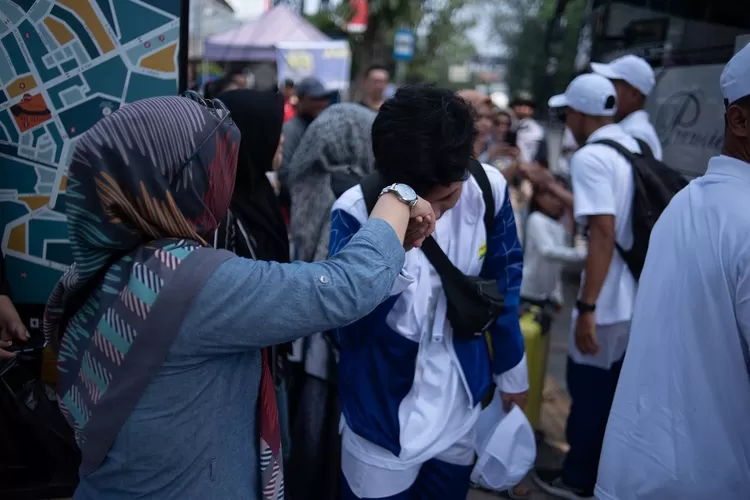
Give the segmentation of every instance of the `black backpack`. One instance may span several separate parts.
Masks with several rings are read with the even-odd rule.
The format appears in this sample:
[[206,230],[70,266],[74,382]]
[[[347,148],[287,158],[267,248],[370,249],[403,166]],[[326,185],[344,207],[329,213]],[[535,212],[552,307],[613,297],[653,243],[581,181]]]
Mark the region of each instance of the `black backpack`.
[[616,141],[603,139],[591,143],[606,145],[616,150],[631,163],[634,186],[634,194],[632,208],[633,247],[626,251],[617,243],[617,248],[635,279],[639,279],[644,265],[651,233],[656,222],[675,194],[684,188],[689,183],[682,175],[654,157],[650,147],[643,141],[636,139],[643,153],[639,154],[633,153]]

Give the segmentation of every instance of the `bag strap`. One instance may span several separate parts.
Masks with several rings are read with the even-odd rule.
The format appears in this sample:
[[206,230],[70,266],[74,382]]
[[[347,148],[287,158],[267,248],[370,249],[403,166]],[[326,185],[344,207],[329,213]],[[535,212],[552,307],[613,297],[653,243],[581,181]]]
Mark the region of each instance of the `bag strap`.
[[639,146],[640,147],[642,156],[649,158],[654,158],[653,152],[649,145],[644,141],[640,139],[636,138],[635,139]]
[[380,173],[376,171],[361,180],[360,183],[368,215],[371,212],[377,202],[381,191],[386,186],[386,182]]
[[[630,163],[633,170],[633,178],[635,179],[636,174],[633,165],[635,159],[637,155],[632,152],[616,141],[609,139],[602,139],[589,144],[600,144],[608,146],[614,149],[624,157]],[[625,262],[629,271],[632,274],[637,282],[638,278],[628,263],[630,259],[629,253],[615,240],[615,245],[621,257]],[[642,152],[648,151],[650,155],[651,151],[650,148],[644,142],[645,148],[644,150],[642,146]],[[636,139],[640,146],[642,141]]]
[[[470,159],[468,170],[475,179],[480,187],[485,205],[485,210],[484,223],[488,240],[494,228],[495,210],[495,203],[490,182],[486,172],[480,162],[474,159]],[[425,255],[441,277],[452,274],[459,273],[463,275],[454,265],[445,254],[434,239],[430,235],[423,243],[421,248]]]
[[493,233],[496,208],[491,186],[488,176],[481,163],[477,160],[471,159],[469,163],[469,171],[475,179],[480,187],[485,205],[485,212],[484,221],[487,237]]
[[601,139],[588,144],[600,144],[605,145],[614,149],[632,163],[636,156],[636,154],[632,152],[624,146],[618,142],[610,139]]
[[[488,237],[493,232],[495,213],[495,203],[489,178],[481,163],[474,159],[470,159],[468,167],[468,171],[476,180],[482,192],[485,208],[484,224]],[[450,261],[434,239],[430,235],[423,243],[421,249],[440,276],[461,273]],[[363,179],[360,183],[368,213],[371,212],[377,201],[380,193],[387,184],[380,173],[376,171]]]

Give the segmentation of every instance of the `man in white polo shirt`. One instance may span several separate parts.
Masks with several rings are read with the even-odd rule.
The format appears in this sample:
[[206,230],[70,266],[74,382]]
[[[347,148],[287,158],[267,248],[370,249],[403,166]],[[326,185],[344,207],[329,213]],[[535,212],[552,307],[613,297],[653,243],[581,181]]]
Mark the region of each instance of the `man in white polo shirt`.
[[726,66],[720,80],[726,106],[726,127],[722,155],[710,159],[706,173],[675,196],[654,227],[635,305],[632,335],[606,432],[596,491],[598,500],[750,499],[750,260],[750,46],[746,46]]
[[616,243],[625,249],[630,249],[633,243],[631,209],[634,192],[631,164],[612,147],[595,142],[606,139],[615,141],[634,153],[641,153],[637,142],[613,121],[616,111],[616,92],[612,81],[595,74],[585,74],[573,79],[564,94],[549,99],[550,107],[566,107],[566,124],[581,147],[571,158],[571,174],[574,202],[574,213],[578,222],[588,226],[588,253],[573,320],[574,330],[571,335],[567,371],[567,383],[572,402],[566,433],[570,448],[562,471],[537,471],[536,479],[539,486],[549,493],[568,499],[592,498],[595,485],[600,451],[609,412],[627,343],[636,285],[635,280],[616,248]]
[[613,60],[610,64],[590,63],[593,72],[611,80],[614,84],[617,92],[618,108],[615,116],[620,125],[628,134],[646,143],[656,159],[662,160],[662,149],[661,142],[653,126],[650,121],[648,113],[644,110],[646,99],[655,86],[655,78],[653,68],[643,59],[633,55],[627,55]]

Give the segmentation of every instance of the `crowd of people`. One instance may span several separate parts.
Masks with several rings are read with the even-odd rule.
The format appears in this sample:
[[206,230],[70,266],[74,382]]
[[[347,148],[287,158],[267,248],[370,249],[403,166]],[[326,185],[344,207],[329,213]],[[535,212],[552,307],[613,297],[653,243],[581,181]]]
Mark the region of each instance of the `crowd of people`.
[[[341,103],[316,78],[285,82],[280,91],[249,90],[236,74],[186,96],[150,98],[121,107],[81,136],[70,164],[66,209],[75,263],[52,292],[44,317],[43,333],[58,354],[58,402],[75,435],[82,457],[76,500],[136,498],[465,500],[472,482],[488,483],[508,498],[527,498],[532,492],[518,484],[533,465],[535,447],[522,438],[531,430],[522,413],[530,386],[519,312],[523,304],[563,304],[562,267],[583,268],[568,350],[567,385],[573,403],[567,423],[568,452],[562,470],[534,470],[536,485],[561,499],[638,500],[742,499],[750,492],[750,321],[744,202],[750,180],[750,45],[730,60],[720,81],[727,111],[723,155],[711,160],[706,174],[678,193],[643,242],[633,205],[644,196],[633,157],[661,165],[661,143],[643,106],[654,85],[654,73],[646,61],[631,55],[593,66],[548,103],[566,123],[562,152],[554,170],[544,127],[536,121],[534,96],[519,93],[507,109],[497,109],[488,96],[474,90],[456,92],[427,85],[403,86],[387,99],[388,69],[375,65],[366,71],[361,100]],[[0,291],[0,358],[9,358],[28,337],[4,287]],[[476,426],[485,411],[497,411],[493,439],[478,447]],[[651,237],[647,259],[634,265],[632,250]],[[574,227],[586,228],[587,248],[572,246]],[[481,466],[485,453],[503,466]]]

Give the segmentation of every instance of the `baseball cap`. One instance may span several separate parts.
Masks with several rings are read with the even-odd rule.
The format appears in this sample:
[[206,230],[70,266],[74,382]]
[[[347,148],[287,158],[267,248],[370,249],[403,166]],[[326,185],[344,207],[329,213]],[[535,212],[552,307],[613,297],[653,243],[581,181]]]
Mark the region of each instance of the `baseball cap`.
[[746,96],[750,95],[750,43],[741,50],[735,54],[725,67],[720,78],[720,85],[723,96],[727,105],[731,104]]
[[612,61],[608,64],[598,63],[591,63],[591,67],[593,72],[611,80],[622,80],[640,91],[643,95],[648,96],[652,91],[655,85],[655,77],[654,72],[649,63],[642,58],[632,55],[626,55]]
[[323,84],[317,79],[313,77],[306,77],[299,82],[296,86],[296,92],[299,97],[308,96],[314,99],[323,99],[331,97],[333,95],[333,91],[327,90]]
[[515,94],[510,102],[510,107],[512,108],[519,105],[527,105],[533,107],[537,106],[535,100],[532,94],[528,91],[522,90]]
[[556,95],[549,99],[548,103],[550,107],[555,108],[568,107],[590,116],[613,116],[616,111],[616,91],[611,81],[604,77],[596,74],[583,74],[572,80],[564,94]]

